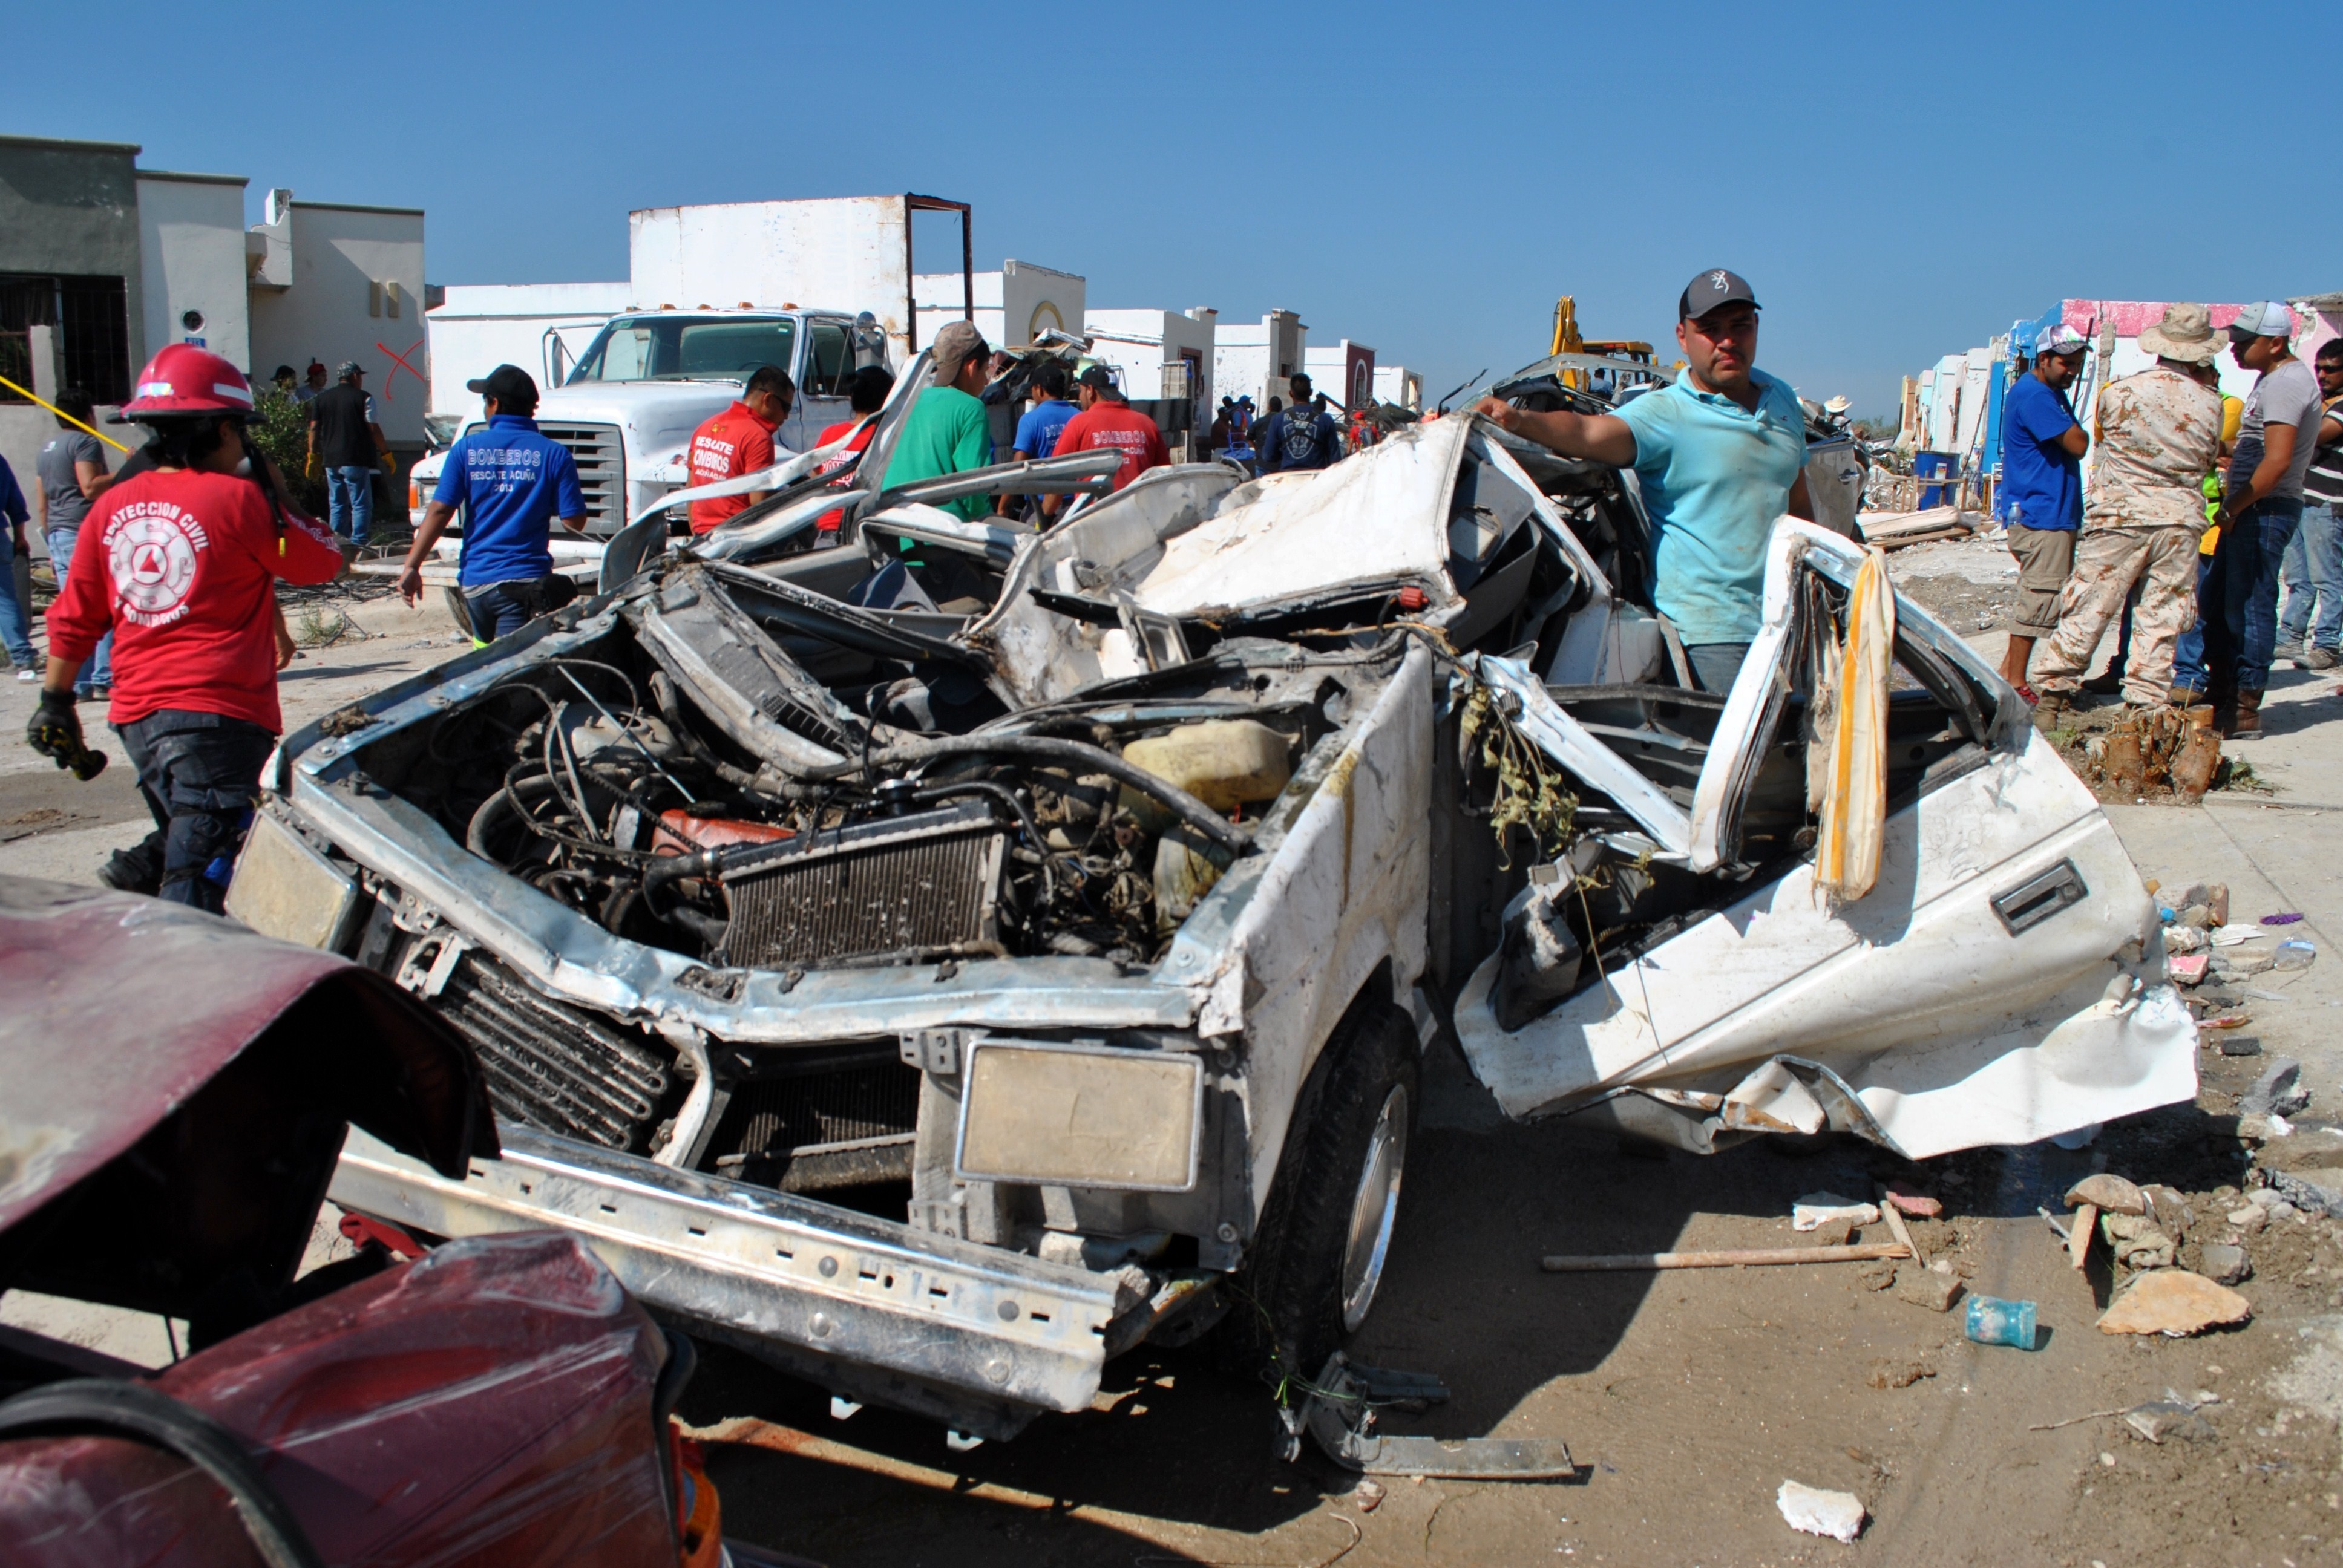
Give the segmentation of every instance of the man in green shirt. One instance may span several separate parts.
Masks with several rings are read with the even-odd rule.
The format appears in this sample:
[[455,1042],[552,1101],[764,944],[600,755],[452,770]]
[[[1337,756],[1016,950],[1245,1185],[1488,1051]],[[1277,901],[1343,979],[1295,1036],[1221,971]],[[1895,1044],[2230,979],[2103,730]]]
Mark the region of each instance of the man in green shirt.
[[[987,410],[977,396],[987,383],[990,351],[979,331],[967,321],[948,322],[938,334],[932,348],[933,385],[922,391],[903,426],[883,480],[886,489],[987,467],[993,461]],[[992,498],[973,496],[944,503],[942,509],[971,521],[983,521],[992,512]]]

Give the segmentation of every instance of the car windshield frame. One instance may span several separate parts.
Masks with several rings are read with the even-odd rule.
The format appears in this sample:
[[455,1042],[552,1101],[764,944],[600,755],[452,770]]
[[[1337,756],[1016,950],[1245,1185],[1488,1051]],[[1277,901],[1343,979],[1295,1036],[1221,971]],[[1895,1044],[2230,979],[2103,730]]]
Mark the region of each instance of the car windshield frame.
[[[791,371],[798,348],[799,321],[790,315],[750,316],[660,312],[617,317],[606,323],[580,357],[562,385],[620,384],[650,381],[745,381],[759,365],[772,364]],[[615,336],[640,328],[649,328],[647,372],[608,377],[603,373]],[[779,353],[754,357],[734,354],[734,363],[692,362],[692,337],[705,335],[718,342],[698,347],[701,356],[714,352],[724,338],[738,337],[745,347],[761,328]]]

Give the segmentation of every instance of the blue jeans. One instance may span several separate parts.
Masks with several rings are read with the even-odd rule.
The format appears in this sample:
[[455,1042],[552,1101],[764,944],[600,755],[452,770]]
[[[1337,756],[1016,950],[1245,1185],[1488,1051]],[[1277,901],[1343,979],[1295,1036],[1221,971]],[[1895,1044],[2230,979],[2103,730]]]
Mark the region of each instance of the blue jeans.
[[2308,641],[2313,646],[2335,651],[2343,646],[2343,524],[2332,505],[2306,502],[2299,525],[2287,550],[2281,572],[2283,600],[2278,621],[2278,642],[2282,646]]
[[11,660],[19,668],[40,670],[44,666],[30,639],[30,615],[25,602],[18,597],[15,572],[15,556],[13,533],[0,533],[0,548],[5,548],[0,557],[0,646],[4,646]]
[[2279,576],[2288,548],[2297,530],[2304,508],[2300,498],[2270,498],[2258,501],[2223,528],[2209,575],[2199,592],[2205,629],[2205,652],[2212,692],[2265,691],[2275,649]]
[[[111,685],[110,655],[113,634],[108,631],[75,678],[75,689],[86,697],[96,689]],[[72,555],[76,543],[78,529],[52,529],[46,537],[54,573],[61,595],[66,584]]]
[[1751,644],[1744,643],[1687,644],[1684,652],[1699,690],[1722,695],[1729,693],[1745,659]]
[[2208,675],[2207,670],[2205,622],[2207,585],[2211,572],[2212,557],[2199,555],[2197,571],[2198,619],[2177,638],[2175,651],[2174,685],[2203,693],[2208,689]]
[[161,899],[218,913],[258,789],[261,770],[277,740],[269,730],[247,720],[209,712],[164,709],[116,729],[157,826],[161,841]]
[[332,531],[356,544],[364,545],[370,526],[373,506],[373,484],[377,469],[371,467],[329,467],[326,471]]

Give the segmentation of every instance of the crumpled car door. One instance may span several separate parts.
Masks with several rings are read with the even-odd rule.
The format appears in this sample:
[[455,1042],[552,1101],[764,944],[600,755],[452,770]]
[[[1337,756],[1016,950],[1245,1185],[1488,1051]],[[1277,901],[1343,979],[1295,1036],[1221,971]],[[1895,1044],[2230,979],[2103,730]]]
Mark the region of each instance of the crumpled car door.
[[[2194,1025],[2162,975],[2152,903],[2103,812],[1973,652],[1914,606],[1897,603],[1911,626],[1909,665],[1966,670],[1970,699],[1952,723],[1982,726],[1982,742],[1942,761],[1888,819],[1879,881],[1865,898],[1835,909],[1814,889],[1811,856],[1628,960],[1514,1031],[1500,1028],[1493,1003],[1499,959],[1493,956],[1468,980],[1455,1009],[1457,1032],[1474,1071],[1514,1117],[1605,1105],[1621,1123],[1705,1151],[1725,1133],[1835,1128],[1860,1132],[1915,1158],[1976,1144],[2026,1142],[2194,1094]],[[1811,575],[1848,582],[1861,551],[1819,528],[1786,522],[1776,533],[1767,577],[1765,623],[1727,702],[1693,804],[1690,864],[1729,867],[1738,853],[1736,817],[1782,710],[1783,674]],[[1977,685],[2007,698],[1990,716],[1975,708]]]

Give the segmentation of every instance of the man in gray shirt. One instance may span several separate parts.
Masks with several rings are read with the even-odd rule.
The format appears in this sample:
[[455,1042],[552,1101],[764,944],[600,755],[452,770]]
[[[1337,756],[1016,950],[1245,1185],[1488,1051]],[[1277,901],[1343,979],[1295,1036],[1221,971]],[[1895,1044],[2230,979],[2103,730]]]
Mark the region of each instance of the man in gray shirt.
[[2324,407],[2315,376],[2290,350],[2293,314],[2281,300],[2248,304],[2228,328],[2232,356],[2240,367],[2260,374],[2249,395],[2216,519],[2221,529],[2212,565],[2199,589],[2210,689],[2217,726],[2227,739],[2253,739],[2261,733],[2260,708],[2275,651],[2278,588],[2283,561],[2304,509],[2304,478],[2315,452]]
[[[93,423],[93,398],[81,388],[66,388],[57,396],[59,434],[41,449],[36,459],[35,505],[59,591],[63,591],[79,528],[96,499],[111,483],[100,441],[79,426]],[[76,693],[85,701],[110,691],[110,631],[75,677]]]

